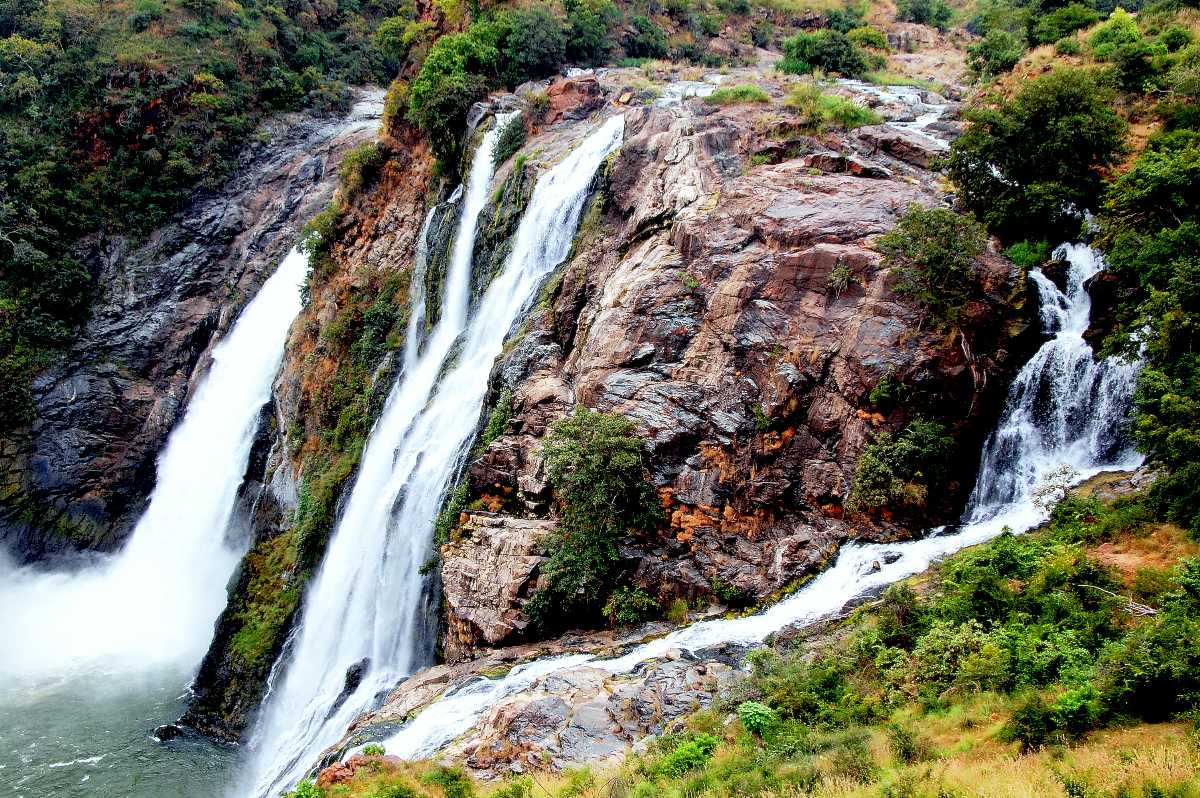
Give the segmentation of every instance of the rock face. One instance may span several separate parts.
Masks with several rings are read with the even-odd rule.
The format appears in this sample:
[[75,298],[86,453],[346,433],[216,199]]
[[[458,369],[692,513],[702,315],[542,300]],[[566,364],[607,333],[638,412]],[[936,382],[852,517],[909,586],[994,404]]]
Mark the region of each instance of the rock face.
[[[540,564],[546,559],[541,553],[541,542],[555,526],[553,521],[507,517],[474,512],[461,529],[458,540],[443,547],[443,594],[448,606],[449,627],[446,631],[444,653],[448,661],[460,661],[465,658],[471,645],[480,640],[495,645],[524,630],[528,622],[519,610],[531,592],[532,581]],[[468,648],[459,650],[458,640],[463,640]]]
[[[957,334],[934,328],[915,304],[895,294],[875,242],[911,204],[938,205],[949,201],[927,166],[938,145],[903,129],[882,125],[840,136],[800,137],[769,113],[686,104],[627,111],[627,135],[569,261],[493,372],[493,397],[510,390],[513,410],[506,429],[467,469],[471,496],[513,518],[475,525],[469,545],[448,550],[442,577],[453,588],[444,651],[451,662],[470,656],[475,648],[520,640],[520,611],[531,577],[523,560],[518,589],[488,592],[486,610],[464,599],[475,575],[492,573],[497,554],[512,545],[518,517],[543,516],[551,509],[540,449],[547,425],[579,404],[625,415],[639,424],[671,523],[661,534],[624,544],[629,576],[663,598],[709,596],[718,582],[750,597],[766,597],[820,569],[845,539],[905,535],[954,518],[973,481],[978,446],[996,418],[1008,381],[1030,342],[1018,271],[990,251],[978,262],[979,286]],[[878,432],[901,428],[917,415],[946,422],[961,445],[953,470],[958,477],[919,519],[849,518],[842,510],[859,454]],[[871,403],[870,392],[885,376],[909,387],[910,401],[885,413]],[[759,152],[780,163],[749,164]]]
[[211,346],[298,238],[299,228],[330,200],[337,181],[337,164],[344,150],[375,137],[383,96],[370,94],[345,120],[291,115],[267,124],[263,140],[243,153],[233,175],[220,191],[198,198],[173,221],[140,244],[118,237],[86,241],[82,252],[104,290],[69,354],[38,377],[34,385],[37,419],[31,428],[0,440],[0,543],[20,564],[76,549],[116,549],[130,532],[154,483],[155,459],[206,366]]

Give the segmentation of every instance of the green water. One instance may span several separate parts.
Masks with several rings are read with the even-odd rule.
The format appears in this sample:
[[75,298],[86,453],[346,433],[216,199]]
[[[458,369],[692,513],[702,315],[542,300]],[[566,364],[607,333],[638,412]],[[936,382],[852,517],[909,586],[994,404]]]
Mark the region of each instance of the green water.
[[226,798],[241,749],[199,738],[159,742],[152,738],[153,728],[176,719],[183,709],[187,675],[170,673],[132,678],[126,674],[94,673],[53,684],[27,685],[0,684],[0,798]]

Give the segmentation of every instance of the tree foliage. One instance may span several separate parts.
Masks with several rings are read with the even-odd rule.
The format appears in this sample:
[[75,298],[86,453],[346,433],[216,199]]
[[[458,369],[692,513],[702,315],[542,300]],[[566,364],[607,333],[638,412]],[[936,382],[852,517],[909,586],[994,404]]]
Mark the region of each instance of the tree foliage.
[[618,542],[631,531],[653,529],[661,521],[661,509],[649,479],[644,446],[635,435],[636,426],[624,417],[579,408],[576,413],[553,424],[544,449],[547,471],[559,511],[559,527],[547,545],[549,560],[542,566],[540,586],[524,610],[539,624],[551,628],[569,620],[577,621],[596,612],[611,589],[619,561]]
[[797,74],[806,74],[818,69],[853,78],[864,76],[869,67],[869,61],[862,49],[844,33],[830,29],[823,29],[811,33],[802,31],[784,42],[785,57],[777,64],[780,70]]
[[974,108],[963,114],[971,124],[966,133],[953,143],[945,169],[958,188],[961,199],[985,224],[1006,239],[1061,240],[1079,231],[1083,210],[1095,208],[1102,191],[1103,170],[1114,163],[1122,148],[1127,125],[1112,108],[1113,95],[1088,70],[1061,68],[1023,84],[1014,98]]
[[911,295],[940,323],[955,324],[972,293],[977,288],[976,261],[986,248],[986,232],[972,216],[958,214],[943,208],[927,208],[912,204],[893,229],[879,239],[878,245],[892,271],[895,281],[893,288],[897,293]]

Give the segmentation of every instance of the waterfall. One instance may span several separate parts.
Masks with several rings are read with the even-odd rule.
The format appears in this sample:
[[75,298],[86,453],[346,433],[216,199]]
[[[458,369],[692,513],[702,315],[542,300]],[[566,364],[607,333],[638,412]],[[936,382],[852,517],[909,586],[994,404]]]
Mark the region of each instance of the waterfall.
[[486,711],[502,699],[529,687],[539,677],[585,664],[621,675],[672,649],[698,651],[722,644],[755,645],[782,628],[814,622],[839,612],[848,601],[929,568],[936,561],[960,549],[992,539],[1006,527],[1021,533],[1044,520],[1047,512],[1030,502],[1040,482],[1067,466],[1078,479],[1107,469],[1136,467],[1141,461],[1123,431],[1139,366],[1116,358],[1097,362],[1083,338],[1089,320],[1090,300],[1083,285],[1104,266],[1098,253],[1083,245],[1062,245],[1055,254],[1069,263],[1066,290],[1061,291],[1039,271],[1031,275],[1041,297],[1044,331],[1052,336],[1021,370],[1012,386],[1003,415],[983,450],[977,483],[959,527],[910,542],[886,544],[847,543],[833,565],[800,590],[756,616],[698,622],[635,648],[623,656],[606,660],[590,655],[571,655],[528,662],[499,679],[477,678],[452,688],[383,743],[389,754],[411,759],[430,756],[475,725]]
[[0,637],[15,644],[0,646],[0,680],[48,682],[80,672],[102,669],[125,677],[169,667],[194,668],[206,650],[215,620],[226,602],[226,582],[241,553],[227,546],[225,532],[250,454],[260,410],[270,397],[271,384],[280,364],[289,327],[301,308],[300,287],[305,278],[307,257],[293,249],[244,310],[226,337],[214,348],[211,366],[158,459],[156,485],[125,549],[85,571],[74,573],[0,569]]
[[[270,795],[302,778],[322,750],[335,742],[378,693],[432,659],[433,634],[422,606],[429,596],[421,567],[433,550],[432,529],[442,500],[468,450],[486,394],[489,371],[505,340],[546,276],[568,255],[592,179],[600,163],[622,141],[623,117],[611,118],[537,182],[504,269],[487,288],[468,320],[470,260],[477,218],[487,196],[493,143],[502,121],[490,130],[474,156],[447,280],[440,319],[416,364],[395,386],[367,446],[360,471],[322,567],[306,601],[301,630],[285,678],[265,707],[252,739],[251,794]],[[364,664],[366,673],[354,690],[343,690],[348,667]]]

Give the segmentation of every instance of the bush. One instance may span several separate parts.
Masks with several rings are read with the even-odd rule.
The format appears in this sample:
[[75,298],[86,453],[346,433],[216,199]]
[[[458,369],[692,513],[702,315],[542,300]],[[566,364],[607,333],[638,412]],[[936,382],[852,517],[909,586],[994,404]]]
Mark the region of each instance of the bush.
[[857,46],[886,51],[889,47],[886,33],[878,28],[867,26],[853,28],[847,32],[848,38]]
[[806,74],[818,69],[853,78],[862,77],[869,69],[868,61],[862,50],[845,34],[837,31],[825,29],[810,33],[800,32],[784,42],[785,58],[779,62],[778,67],[781,71],[797,74]]
[[502,82],[510,88],[526,82],[554,74],[565,60],[567,48],[567,34],[562,23],[546,3],[536,3],[531,5],[520,6],[499,15],[494,23],[496,30],[488,32],[485,26],[480,35],[496,36],[496,47],[503,65],[500,76]]
[[1009,71],[1019,62],[1025,51],[1025,41],[1021,35],[1000,29],[991,31],[980,41],[968,47],[967,63],[972,75],[978,80],[988,80]]
[[1095,208],[1101,192],[1103,171],[1115,162],[1123,144],[1127,124],[1112,109],[1112,93],[1101,86],[1088,70],[1062,68],[1024,83],[1014,98],[991,108],[978,107],[963,114],[971,123],[966,133],[954,142],[945,166],[964,204],[1004,238],[1060,241],[1078,232],[1082,209]]
[[1055,52],[1060,55],[1079,55],[1082,51],[1082,46],[1078,38],[1073,36],[1069,36],[1059,40],[1055,44]]
[[1141,40],[1141,34],[1135,18],[1123,9],[1117,9],[1111,14],[1106,22],[1095,30],[1088,39],[1088,45],[1096,57],[1102,60],[1110,58],[1117,47],[1127,44],[1134,44]]
[[763,736],[779,724],[779,715],[769,707],[756,701],[745,701],[738,705],[737,712],[740,721],[747,730],[756,735]]
[[367,744],[362,751],[363,755],[368,756],[381,756],[385,755],[386,751],[382,745],[376,744]]
[[896,723],[888,725],[887,732],[888,743],[893,756],[897,762],[907,765],[928,760],[933,756],[929,744],[909,728]]
[[613,626],[618,627],[631,626],[659,616],[661,612],[661,607],[658,601],[642,589],[623,586],[612,593],[604,607],[603,611]]
[[596,612],[599,598],[607,594],[619,559],[616,543],[633,529],[653,529],[661,521],[661,512],[653,486],[649,483],[643,443],[633,435],[636,427],[623,417],[580,408],[573,416],[554,422],[544,448],[549,479],[560,511],[560,524],[547,545],[549,559],[541,568],[543,586],[531,598],[524,611],[543,628],[569,619],[578,623],[580,615]]
[[505,162],[521,148],[525,143],[527,135],[523,116],[518,114],[504,125],[496,139],[493,152],[493,162],[496,167]]
[[568,59],[583,66],[599,65],[605,61],[614,45],[610,34],[620,17],[620,12],[611,0],[566,0],[564,7],[567,15],[566,32],[566,55]]
[[376,177],[384,159],[383,153],[377,142],[367,142],[346,152],[339,168],[339,175],[345,198],[351,198]]
[[960,215],[943,208],[924,208],[918,205],[911,205],[893,229],[877,240],[886,264],[891,267],[895,282],[893,290],[900,294],[913,296],[939,323],[954,325],[976,287],[976,259],[985,251],[986,233],[970,214]]
[[[819,131],[833,126],[848,130],[866,125],[877,124],[882,121],[881,117],[872,110],[850,99],[837,95],[826,95],[813,85],[803,84],[794,88],[785,99],[785,104],[792,108],[804,117],[806,127]],[[848,279],[853,274],[845,274]]]
[[764,90],[757,86],[750,84],[742,84],[737,86],[720,88],[713,91],[705,100],[713,104],[724,105],[751,103],[765,103],[770,101],[770,95]]
[[475,794],[473,784],[469,777],[459,768],[442,766],[438,766],[424,775],[422,779],[425,783],[440,787],[443,793],[444,798],[474,798]]
[[718,744],[717,738],[710,734],[701,733],[691,735],[658,762],[654,770],[665,776],[678,778],[690,771],[704,766],[711,757]]
[[841,8],[828,9],[825,13],[825,23],[828,28],[843,33],[847,33],[852,29],[861,25],[863,15],[857,7],[847,5]]
[[435,41],[416,78],[411,83],[409,119],[421,129],[442,162],[452,168],[456,167],[461,147],[460,138],[465,127],[467,113],[472,105],[486,94],[488,83],[482,73],[490,68],[497,58],[496,49],[468,34],[448,34]]
[[885,432],[880,432],[859,456],[851,489],[845,505],[849,511],[858,512],[885,507],[919,509],[925,507],[930,488],[939,485],[945,474],[946,461],[953,448],[953,440],[947,435],[943,426],[936,422],[914,421],[897,437]]
[[1003,250],[1003,255],[1022,269],[1027,270],[1039,267],[1048,261],[1051,253],[1051,248],[1049,243],[1045,241],[1034,242],[1026,241],[1020,241]]
[[953,16],[953,10],[945,0],[897,0],[898,20],[933,26],[941,30],[946,30],[949,26]]
[[667,40],[665,32],[644,15],[636,15],[631,22],[632,28],[626,35],[622,42],[623,47],[629,57],[638,58],[665,58],[667,54]]
[[1033,37],[1036,42],[1046,44],[1058,41],[1080,29],[1089,27],[1100,19],[1100,14],[1091,7],[1078,3],[1072,3],[1042,15],[1034,28]]

